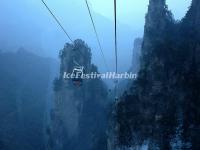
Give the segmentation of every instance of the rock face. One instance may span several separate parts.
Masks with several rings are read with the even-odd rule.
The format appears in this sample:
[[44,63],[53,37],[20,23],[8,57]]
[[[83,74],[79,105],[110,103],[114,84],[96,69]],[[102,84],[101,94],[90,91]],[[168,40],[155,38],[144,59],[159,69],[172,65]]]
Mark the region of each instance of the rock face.
[[[126,72],[130,72],[134,74],[137,74],[139,70],[140,66],[141,49],[142,43],[143,40],[140,38],[136,38],[134,41],[132,55],[132,60],[131,65],[128,71]],[[123,95],[124,91],[125,93],[127,89],[129,89],[132,84],[132,82],[135,80],[131,79],[124,79],[120,81],[118,85],[118,91],[119,91],[118,93],[119,95]]]
[[73,44],[66,44],[63,50],[60,51],[61,66],[60,67],[60,76],[55,81],[55,106],[53,110],[51,115],[52,121],[51,126],[48,128],[49,140],[47,147],[53,150],[64,150],[68,149],[75,150],[107,150],[106,137],[106,128],[107,124],[106,120],[107,94],[107,89],[103,82],[99,79],[83,80],[83,84],[77,87],[73,84],[71,79],[63,79],[64,72],[72,73],[73,69],[77,64],[84,67],[85,73],[98,72],[97,67],[91,64],[91,54],[90,49],[84,42],[80,40],[76,40]]
[[137,73],[139,71],[140,65],[141,50],[143,39],[139,38],[136,38],[134,41],[134,45],[133,49],[132,60],[130,71],[130,72]]
[[190,8],[185,17],[179,22],[174,21],[172,14],[168,10],[164,0],[150,0],[146,21],[143,40],[140,69],[138,78],[132,85],[128,92],[122,96],[120,101],[116,103],[114,117],[115,119],[114,132],[117,139],[113,145],[117,148],[132,147],[147,142],[149,149],[155,150],[156,149],[164,150],[171,149],[200,149],[199,132],[200,134],[200,85],[200,22],[200,0],[193,0]]
[[56,73],[57,63],[55,60],[38,56],[27,51],[21,48],[18,52],[14,53],[9,52],[0,53],[0,150],[10,150],[14,149],[23,150],[45,150],[45,136],[44,132],[46,125],[46,111],[47,107],[46,104],[48,101],[50,96],[51,88],[50,86]]

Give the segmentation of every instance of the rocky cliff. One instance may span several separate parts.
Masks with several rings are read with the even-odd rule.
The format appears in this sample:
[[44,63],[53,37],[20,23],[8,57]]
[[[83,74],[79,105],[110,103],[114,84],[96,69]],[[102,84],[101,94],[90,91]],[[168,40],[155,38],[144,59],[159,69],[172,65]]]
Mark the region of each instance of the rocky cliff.
[[200,110],[199,112],[200,104],[200,78],[199,74],[200,68],[200,13],[200,0],[193,0],[190,8],[185,17],[179,22],[175,21],[172,14],[168,9],[165,0],[150,0],[147,14],[142,47],[141,63],[138,78],[132,85],[128,92],[121,97],[120,101],[116,103],[114,117],[115,119],[114,132],[117,139],[115,144],[115,148],[135,147],[137,145],[148,143],[148,148],[153,150],[158,149],[162,150],[173,149],[200,149],[200,143],[198,135],[200,131]]
[[54,103],[55,107],[52,111],[51,116],[52,121],[50,126],[47,130],[49,135],[49,142],[47,147],[53,150],[57,149],[60,150],[64,150],[68,149],[75,150],[107,150],[106,137],[106,128],[107,124],[106,113],[108,101],[107,100],[107,89],[104,83],[100,79],[96,79],[84,80],[81,86],[74,85],[72,79],[63,79],[64,72],[72,73],[75,66],[79,65],[84,67],[84,72],[87,73],[94,72],[98,72],[97,67],[91,63],[91,51],[89,47],[81,40],[77,40],[72,44],[66,44],[63,50],[60,51],[60,57],[61,61],[60,70],[60,75],[55,81],[54,90],[55,88],[55,99]]
[[9,52],[1,53],[0,51],[0,150],[10,150],[14,149],[25,150],[45,150],[45,135],[44,131],[46,126],[47,103],[50,101],[51,97],[52,82],[54,77],[56,73],[57,63],[55,60],[48,58],[44,58],[31,53],[26,50],[21,48],[18,52],[14,53]]

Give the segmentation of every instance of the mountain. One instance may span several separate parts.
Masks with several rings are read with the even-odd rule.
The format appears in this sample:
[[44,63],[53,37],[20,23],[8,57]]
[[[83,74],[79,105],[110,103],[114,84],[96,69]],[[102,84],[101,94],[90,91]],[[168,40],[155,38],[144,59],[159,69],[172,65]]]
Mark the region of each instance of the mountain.
[[71,79],[67,79],[63,77],[65,73],[74,73],[73,69],[74,70],[83,65],[84,69],[84,73],[86,74],[98,72],[97,67],[91,63],[91,50],[84,41],[80,40],[76,40],[73,44],[66,44],[60,52],[60,72],[59,77],[55,79],[54,84],[55,99],[54,100],[54,106],[51,112],[51,121],[50,125],[47,129],[49,137],[49,141],[47,145],[47,149],[58,149],[65,150],[63,149],[84,150],[107,150],[107,138],[106,134],[107,126],[107,118],[109,103],[109,94],[107,88],[105,84],[102,80],[97,78],[91,79],[86,79],[80,80],[79,78],[76,80]]
[[0,55],[0,107],[0,149],[3,150],[19,149],[22,150],[36,150],[34,149],[43,150],[45,147],[45,135],[44,131],[47,125],[48,105],[52,98],[49,98],[52,92],[52,82],[56,72],[57,62],[52,59],[40,57],[29,52],[21,48],[21,49],[14,53],[10,52],[1,52]]
[[199,133],[200,131],[200,110],[199,112],[200,104],[200,78],[199,73],[200,69],[200,27],[200,0],[193,0],[190,9],[182,20],[178,22],[173,19],[172,14],[167,8],[165,0],[150,0],[145,26],[142,48],[140,67],[140,69],[137,80],[133,83],[131,88],[121,97],[119,101],[115,103],[115,107],[113,115],[112,125],[110,129],[110,139],[115,138],[118,140],[110,140],[113,149],[120,148],[125,149],[130,147],[135,148],[141,145],[148,145],[148,149],[172,150],[185,149],[189,149],[196,150],[200,149]]
[[[136,38],[134,41],[132,55],[132,59],[131,66],[130,66],[128,71],[126,71],[134,74],[137,74],[139,70],[140,66],[141,49],[141,48],[143,40],[140,38]],[[123,95],[124,92],[126,92],[126,90],[130,88],[134,79],[121,79],[123,80],[119,80],[118,89],[119,92],[118,93],[119,95]]]

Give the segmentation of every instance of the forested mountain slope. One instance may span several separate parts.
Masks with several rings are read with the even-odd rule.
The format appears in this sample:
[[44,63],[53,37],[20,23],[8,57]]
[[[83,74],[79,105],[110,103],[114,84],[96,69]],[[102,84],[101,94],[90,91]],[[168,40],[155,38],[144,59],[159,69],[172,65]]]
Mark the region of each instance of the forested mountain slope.
[[145,26],[142,49],[142,55],[140,69],[137,80],[132,83],[132,86],[126,94],[122,96],[120,100],[116,103],[115,116],[115,124],[112,129],[117,139],[113,145],[116,147],[133,147],[144,142],[148,143],[148,147],[153,150],[158,149],[162,150],[175,149],[189,149],[196,150],[200,149],[199,132],[200,134],[200,50],[200,0],[193,0],[190,8],[185,17],[180,22],[176,22],[173,18],[172,14],[168,10],[164,0],[150,0]]
[[59,77],[55,80],[54,85],[55,94],[54,107],[51,114],[51,124],[48,130],[49,138],[49,142],[46,148],[54,150],[56,149],[63,150],[107,150],[107,137],[106,135],[107,123],[108,99],[108,95],[107,88],[105,84],[101,79],[84,79],[81,85],[80,84],[76,85],[71,79],[63,79],[64,72],[72,73],[74,68],[78,65],[83,66],[85,73],[98,72],[97,67],[91,63],[91,50],[84,41],[80,40],[75,40],[73,44],[66,44],[60,52],[60,58],[61,62],[60,67],[60,73]]
[[51,83],[56,71],[56,63],[53,59],[43,58],[28,52],[25,50],[21,49],[15,53],[0,53],[0,118],[0,150],[11,150],[15,149],[24,150],[44,150],[45,146],[45,131],[47,119],[46,104],[49,99],[47,99],[50,92],[52,88]]

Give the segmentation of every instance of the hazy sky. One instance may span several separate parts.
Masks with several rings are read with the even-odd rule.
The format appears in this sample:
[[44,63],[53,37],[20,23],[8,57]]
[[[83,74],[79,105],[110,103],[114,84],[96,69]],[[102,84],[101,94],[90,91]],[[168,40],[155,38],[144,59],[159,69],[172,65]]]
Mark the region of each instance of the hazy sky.
[[[144,17],[147,11],[149,0],[119,0],[117,1],[118,11],[118,19],[119,21],[128,25],[132,27],[137,27],[143,22],[144,24]],[[94,11],[102,15],[111,19],[113,19],[113,0],[89,0],[92,7]],[[177,19],[181,19],[185,14],[191,2],[191,0],[167,0],[167,3],[169,8],[173,13],[175,18]]]
[[[148,6],[149,0],[119,0],[117,1],[117,5],[118,21],[120,22],[128,25],[136,30],[142,30],[144,26],[141,26],[141,23],[144,24],[144,17],[147,12],[147,8]],[[113,0],[88,0],[93,11],[102,15],[112,20],[113,20]],[[188,9],[189,5],[190,7],[191,0],[166,0],[167,4],[169,8],[173,13],[175,18],[177,19],[181,19],[185,14]],[[56,0],[58,1],[52,0],[45,0],[48,4],[53,5],[54,5],[54,8],[63,7],[62,10],[65,6],[70,5],[79,5],[82,7],[84,7],[85,0]],[[28,0],[33,3],[37,4],[41,3],[40,0]],[[76,12],[76,10],[73,11],[75,12],[71,12],[72,14]]]
[[[0,0],[0,7],[1,5],[0,14],[0,49],[9,50],[17,49],[22,46],[23,47],[38,54],[44,54],[45,56],[57,58],[59,51],[68,40],[55,22],[52,17],[42,4],[41,0]],[[145,15],[147,12],[147,8],[149,0],[117,0],[118,30],[118,38],[119,48],[118,52],[119,56],[119,62],[120,68],[125,72],[131,64],[133,44],[134,39],[138,37],[142,37],[144,28]],[[93,61],[102,71],[102,59],[95,36],[89,16],[85,3],[85,0],[45,0],[54,13],[60,20],[73,39],[81,38],[91,47],[93,56]],[[90,4],[92,13],[100,38],[105,55],[112,69],[114,69],[114,51],[113,6],[113,0],[88,0]],[[192,0],[167,0],[167,3],[172,11],[176,19],[181,19],[185,14]]]

